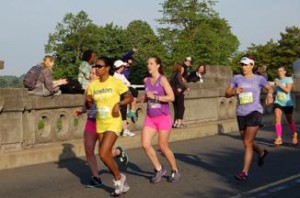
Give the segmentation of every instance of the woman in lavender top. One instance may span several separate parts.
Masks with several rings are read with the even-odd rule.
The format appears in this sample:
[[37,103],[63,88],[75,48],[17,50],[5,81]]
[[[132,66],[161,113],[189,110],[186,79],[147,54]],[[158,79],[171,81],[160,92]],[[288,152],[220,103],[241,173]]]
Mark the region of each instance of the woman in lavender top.
[[258,161],[258,166],[262,166],[265,158],[268,152],[267,150],[262,150],[255,142],[255,138],[259,129],[262,124],[262,118],[263,108],[260,102],[260,94],[262,88],[267,88],[268,94],[266,100],[267,105],[273,103],[273,88],[269,85],[267,81],[264,77],[257,75],[253,74],[254,61],[254,57],[251,55],[246,55],[241,59],[240,64],[242,74],[236,75],[232,78],[229,86],[226,91],[226,96],[228,97],[237,96],[238,100],[237,113],[237,117],[239,129],[243,140],[245,152],[244,153],[244,165],[242,170],[239,174],[235,175],[235,178],[240,181],[246,181],[248,177],[248,172],[250,168],[252,162],[253,156],[253,150],[257,153],[259,158]]
[[169,141],[170,133],[172,126],[172,120],[169,107],[169,102],[174,102],[174,94],[170,85],[167,79],[164,75],[163,66],[160,59],[155,56],[153,56],[148,59],[148,70],[150,77],[144,79],[145,89],[146,92],[144,98],[141,100],[147,102],[147,114],[144,125],[142,135],[142,145],[145,152],[154,167],[155,172],[154,176],[149,180],[153,183],[156,183],[160,181],[164,175],[166,175],[167,171],[158,160],[157,155],[151,143],[156,134],[158,134],[158,143],[161,150],[167,159],[171,167],[171,174],[168,178],[168,182],[174,182],[178,181],[180,177],[173,152],[169,149]]

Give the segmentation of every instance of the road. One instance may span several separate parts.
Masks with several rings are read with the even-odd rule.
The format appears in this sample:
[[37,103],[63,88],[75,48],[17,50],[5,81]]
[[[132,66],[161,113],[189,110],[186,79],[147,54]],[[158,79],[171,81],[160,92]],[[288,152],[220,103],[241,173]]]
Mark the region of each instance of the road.
[[[271,144],[274,137],[274,132],[269,128],[265,128],[259,134],[257,139],[260,144],[270,152],[263,167],[256,166],[256,156],[249,176],[249,180],[245,183],[239,183],[233,179],[233,175],[241,169],[243,153],[243,147],[238,133],[225,134],[180,142],[172,143],[171,146],[176,156],[179,168],[183,176],[179,183],[172,184],[164,180],[157,184],[150,184],[148,179],[152,172],[152,168],[148,160],[141,149],[137,149],[129,150],[130,162],[127,168],[123,167],[121,169],[127,175],[129,184],[131,188],[129,192],[121,197],[136,198],[149,198],[200,197],[283,197],[300,197],[300,152],[299,148],[286,144],[280,147],[275,147]],[[42,197],[52,198],[108,197],[112,187],[112,178],[103,164],[99,162],[99,167],[102,179],[105,185],[101,188],[93,189],[88,189],[83,186],[89,181],[90,174],[85,159],[74,156],[75,159],[53,163],[49,163],[14,169],[0,171],[0,198],[33,198]],[[168,167],[166,161],[163,156],[159,155],[163,163]],[[72,151],[70,146],[68,149]]]

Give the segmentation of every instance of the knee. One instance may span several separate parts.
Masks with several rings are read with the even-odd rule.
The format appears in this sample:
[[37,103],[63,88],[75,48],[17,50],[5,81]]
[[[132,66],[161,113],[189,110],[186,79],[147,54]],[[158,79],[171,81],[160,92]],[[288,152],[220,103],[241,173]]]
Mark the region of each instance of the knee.
[[142,147],[145,151],[149,151],[147,150],[151,149],[152,146],[151,143],[147,142],[142,142]]
[[254,141],[244,140],[244,147],[247,148],[245,147],[249,148],[247,147],[253,147],[254,143]]
[[159,143],[159,146],[161,150],[164,154],[169,151],[169,147],[168,144],[163,143]]
[[109,155],[110,153],[104,150],[102,150],[104,151],[100,150],[99,155],[100,159],[105,162],[106,161],[108,160],[110,156]]

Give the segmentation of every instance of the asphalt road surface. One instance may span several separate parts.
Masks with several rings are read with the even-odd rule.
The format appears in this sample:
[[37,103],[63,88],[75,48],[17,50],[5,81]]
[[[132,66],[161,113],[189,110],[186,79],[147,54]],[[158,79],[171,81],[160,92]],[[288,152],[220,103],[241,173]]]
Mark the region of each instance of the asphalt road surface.
[[[286,137],[286,144],[280,147],[274,147],[272,143],[274,137],[274,133],[271,128],[264,128],[258,135],[257,139],[260,145],[270,151],[263,167],[256,166],[257,159],[256,155],[250,172],[248,181],[245,183],[238,182],[233,179],[233,175],[241,170],[242,165],[243,147],[238,133],[225,134],[197,139],[172,143],[171,146],[176,156],[179,168],[182,174],[182,179],[177,183],[168,183],[165,179],[157,184],[149,184],[149,178],[153,171],[150,163],[141,149],[137,149],[129,150],[130,162],[127,167],[121,167],[122,171],[127,175],[130,191],[121,197],[136,198],[148,198],[199,197],[283,197],[300,197],[300,148],[289,145],[290,137]],[[14,169],[0,171],[0,198],[34,198],[38,197],[45,198],[57,198],[61,197],[72,198],[77,198],[109,197],[112,190],[112,177],[100,161],[99,164],[99,169],[104,185],[102,188],[90,189],[84,187],[89,182],[90,174],[88,167],[84,158],[79,158],[74,155],[75,159],[53,163],[49,163]],[[158,156],[168,169],[169,167],[164,157],[160,155]]]

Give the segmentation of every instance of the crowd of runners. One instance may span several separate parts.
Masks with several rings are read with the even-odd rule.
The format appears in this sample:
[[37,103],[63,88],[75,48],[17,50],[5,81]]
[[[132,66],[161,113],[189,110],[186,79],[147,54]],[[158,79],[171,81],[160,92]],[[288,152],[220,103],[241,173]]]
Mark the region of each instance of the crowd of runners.
[[[115,145],[116,141],[120,135],[130,137],[136,135],[127,128],[127,118],[131,118],[133,122],[137,121],[136,104],[138,100],[147,103],[147,112],[142,131],[142,148],[149,159],[154,169],[154,173],[150,180],[151,183],[158,183],[168,173],[167,168],[158,159],[156,152],[151,143],[157,134],[159,148],[168,161],[170,169],[168,182],[176,182],[180,180],[181,174],[177,166],[174,154],[169,147],[169,139],[172,128],[183,128],[184,104],[184,94],[189,91],[188,82],[196,82],[203,83],[205,79],[206,68],[204,64],[199,64],[195,71],[191,71],[192,57],[187,57],[182,64],[175,64],[170,80],[165,76],[163,64],[160,58],[156,56],[149,57],[147,61],[147,69],[149,76],[144,79],[144,86],[145,90],[143,96],[139,98],[137,89],[133,88],[128,78],[133,61],[133,56],[137,50],[133,49],[119,60],[113,61],[106,57],[97,57],[95,52],[88,50],[83,55],[79,71],[78,80],[85,91],[86,102],[81,109],[74,112],[75,117],[87,112],[87,118],[84,133],[84,144],[88,163],[92,174],[90,183],[87,187],[98,187],[102,185],[95,154],[95,146],[98,140],[99,148],[99,157],[113,175],[114,190],[113,195],[118,196],[126,192],[130,189],[125,175],[119,171],[116,159],[127,166],[129,158],[124,148]],[[281,66],[277,68],[278,76],[272,86],[263,75],[254,74],[255,60],[254,55],[244,55],[240,61],[241,74],[233,76],[229,86],[226,90],[226,97],[237,97],[238,102],[237,109],[237,119],[239,129],[244,146],[244,164],[242,170],[233,177],[240,181],[246,181],[255,151],[258,156],[258,166],[263,166],[268,151],[259,147],[255,142],[255,138],[262,125],[263,106],[260,101],[262,88],[267,91],[265,105],[273,105],[274,111],[276,138],[273,144],[282,145],[282,114],[284,113],[289,124],[291,132],[292,144],[297,146],[298,140],[295,123],[293,119],[293,103],[291,95],[294,80],[287,73],[286,67]],[[54,62],[54,57],[46,56],[41,64],[42,69],[47,71],[41,72],[37,78],[38,83],[31,91],[40,90],[40,95],[45,95],[45,87],[50,89],[46,95],[57,93],[57,86],[67,83],[65,79],[61,79],[52,83],[51,73]],[[169,103],[173,102],[175,115],[172,121]],[[42,85],[47,82],[47,86]]]

